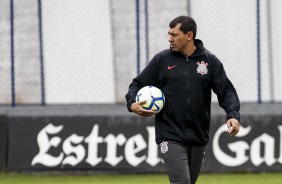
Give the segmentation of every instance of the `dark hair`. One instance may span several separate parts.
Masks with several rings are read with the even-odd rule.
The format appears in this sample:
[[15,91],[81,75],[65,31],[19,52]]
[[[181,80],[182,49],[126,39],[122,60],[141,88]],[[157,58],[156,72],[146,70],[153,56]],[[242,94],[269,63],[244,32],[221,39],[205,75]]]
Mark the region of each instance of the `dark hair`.
[[172,28],[176,27],[178,24],[182,24],[180,26],[180,30],[185,34],[189,32],[190,31],[192,31],[194,39],[195,39],[197,31],[197,26],[195,21],[192,17],[186,16],[180,16],[174,19],[169,23],[169,27]]

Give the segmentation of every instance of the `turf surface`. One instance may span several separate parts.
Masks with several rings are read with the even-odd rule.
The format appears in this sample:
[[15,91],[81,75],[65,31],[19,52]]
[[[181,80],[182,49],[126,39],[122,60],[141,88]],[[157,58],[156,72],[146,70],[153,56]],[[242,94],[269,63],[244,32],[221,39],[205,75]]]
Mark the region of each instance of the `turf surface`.
[[[167,176],[165,174],[147,175],[78,175],[40,174],[26,174],[4,173],[0,173],[0,184],[169,184]],[[197,184],[260,184],[282,184],[282,173],[276,173],[274,174],[201,174],[198,180]]]

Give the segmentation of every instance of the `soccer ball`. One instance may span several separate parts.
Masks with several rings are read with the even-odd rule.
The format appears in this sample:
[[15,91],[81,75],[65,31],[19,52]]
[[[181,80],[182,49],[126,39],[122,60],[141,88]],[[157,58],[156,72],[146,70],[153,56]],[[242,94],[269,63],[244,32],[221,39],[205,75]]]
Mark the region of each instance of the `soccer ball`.
[[159,88],[152,86],[145,86],[139,90],[136,96],[136,102],[142,101],[146,100],[146,102],[142,107],[147,110],[153,110],[157,113],[156,114],[160,112],[162,109],[165,103],[165,98],[164,94]]

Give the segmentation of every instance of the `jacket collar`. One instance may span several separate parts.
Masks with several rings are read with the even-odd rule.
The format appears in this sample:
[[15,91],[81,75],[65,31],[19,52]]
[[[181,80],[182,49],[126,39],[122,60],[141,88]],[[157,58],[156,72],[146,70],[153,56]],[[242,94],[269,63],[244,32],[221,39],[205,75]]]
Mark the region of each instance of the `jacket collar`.
[[[196,50],[194,52],[190,57],[195,57],[200,56],[205,54],[206,47],[205,49],[203,42],[199,39],[195,39],[194,42],[195,47],[196,45]],[[179,52],[171,51],[172,53],[178,55],[182,55],[183,57],[183,54]]]
[[195,57],[200,56],[205,54],[206,47],[205,49],[203,42],[199,39],[195,39],[194,44],[196,46],[196,50],[194,52],[191,56],[191,57]]

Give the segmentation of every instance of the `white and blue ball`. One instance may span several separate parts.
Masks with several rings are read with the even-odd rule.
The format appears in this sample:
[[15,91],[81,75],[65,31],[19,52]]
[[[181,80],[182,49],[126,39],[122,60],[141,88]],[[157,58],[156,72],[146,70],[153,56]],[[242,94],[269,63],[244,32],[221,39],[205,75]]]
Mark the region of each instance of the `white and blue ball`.
[[160,112],[162,109],[165,103],[165,98],[164,94],[159,88],[152,86],[145,86],[139,90],[136,96],[136,102],[142,101],[146,100],[146,102],[142,107],[147,110],[152,110],[156,112],[156,114]]

